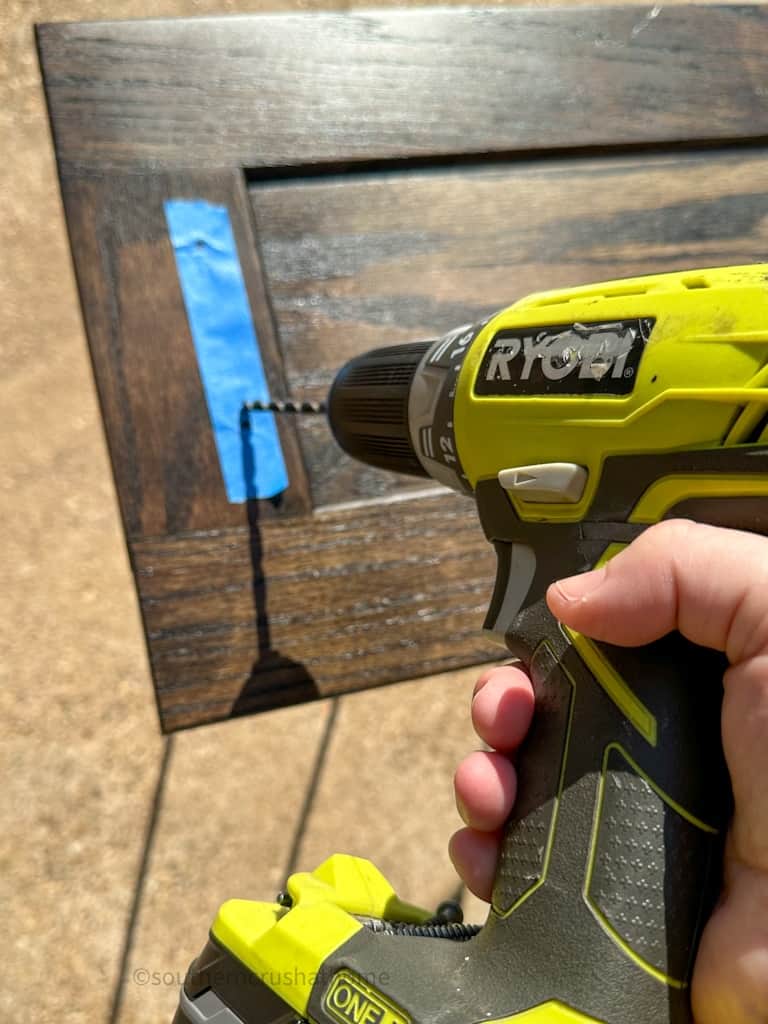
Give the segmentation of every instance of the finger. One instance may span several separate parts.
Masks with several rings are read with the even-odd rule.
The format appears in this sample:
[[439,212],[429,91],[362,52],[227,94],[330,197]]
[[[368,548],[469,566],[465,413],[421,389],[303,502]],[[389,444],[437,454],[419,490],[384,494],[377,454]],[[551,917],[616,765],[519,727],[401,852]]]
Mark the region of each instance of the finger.
[[502,664],[489,665],[481,674],[478,678],[474,686],[472,696],[475,697],[480,690],[499,669],[505,669],[511,667],[516,667],[516,660],[512,662],[506,662]]
[[459,876],[470,891],[483,900],[490,901],[500,844],[499,834],[479,832],[466,828],[454,833],[449,842],[449,854]]
[[766,598],[768,583],[768,541],[755,535],[679,520],[654,525],[600,569],[554,583],[547,592],[547,602],[553,614],[565,624],[596,639],[631,647],[648,643],[675,629],[697,644],[725,651],[733,664],[768,649],[768,620]]
[[534,698],[532,685],[527,675],[519,667],[508,665],[498,667],[489,672],[484,684],[475,694],[472,705],[472,719],[475,730],[481,739],[496,750],[512,751],[521,743],[530,726],[534,709]]
[[506,757],[498,753],[477,751],[467,756],[458,767],[453,780],[457,807],[465,823],[475,830],[490,832],[499,829],[511,812],[517,789],[517,780],[514,766]]

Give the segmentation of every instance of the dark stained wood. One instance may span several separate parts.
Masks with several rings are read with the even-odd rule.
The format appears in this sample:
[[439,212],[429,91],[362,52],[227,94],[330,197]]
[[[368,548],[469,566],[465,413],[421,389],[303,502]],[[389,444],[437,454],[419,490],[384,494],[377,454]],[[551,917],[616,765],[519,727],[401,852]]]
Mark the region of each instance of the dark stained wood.
[[[254,534],[242,529],[141,541],[133,547],[142,607],[166,730],[301,700],[343,693],[400,678],[410,678],[501,657],[502,651],[483,638],[480,631],[496,565],[492,549],[483,538],[472,501],[441,490],[432,496],[394,502],[383,509],[377,501],[349,512],[329,510],[308,519],[273,520],[260,525],[256,542],[261,572],[254,583]],[[268,619],[268,639],[255,621],[254,606]]]
[[768,11],[763,7],[690,7],[542,10],[428,10],[42,26],[39,40],[70,236],[94,368],[165,731],[498,657],[478,633],[493,578],[493,558],[469,502],[442,491],[424,493],[425,482],[367,470],[342,457],[322,420],[279,421],[292,487],[279,508],[266,501],[231,506],[226,499],[162,208],[165,197],[199,197],[228,206],[272,394],[321,398],[341,362],[366,348],[434,335],[534,291],[635,273],[766,259],[768,202],[768,70]]
[[[320,399],[326,393],[340,362],[368,348],[437,335],[468,320],[475,320],[533,291],[689,266],[749,263],[765,258],[768,209],[768,150],[715,152],[557,160],[475,168],[433,170],[427,173],[353,174],[338,178],[255,186],[251,190],[264,267],[278,327],[289,393]],[[309,417],[298,424],[315,506],[403,490],[403,479],[361,468],[332,446],[326,422]]]
[[41,26],[39,39],[59,158],[66,172],[123,167],[277,167],[352,160],[495,153],[563,147],[768,136],[768,109],[764,96],[768,50],[768,12],[762,6],[660,7],[655,17],[647,7],[547,10],[361,10],[351,13]]
[[[250,211],[244,199],[242,176],[233,171],[208,174],[167,175],[111,175],[104,179],[66,179],[63,188],[67,217],[89,341],[127,538],[244,524],[244,509],[227,501],[162,205],[164,198],[198,197],[228,206],[268,379],[273,393],[283,393],[285,384],[253,235]],[[281,514],[309,513],[309,494],[294,423],[286,419],[278,424],[292,487],[283,495]],[[262,502],[262,516],[273,514],[270,503]]]

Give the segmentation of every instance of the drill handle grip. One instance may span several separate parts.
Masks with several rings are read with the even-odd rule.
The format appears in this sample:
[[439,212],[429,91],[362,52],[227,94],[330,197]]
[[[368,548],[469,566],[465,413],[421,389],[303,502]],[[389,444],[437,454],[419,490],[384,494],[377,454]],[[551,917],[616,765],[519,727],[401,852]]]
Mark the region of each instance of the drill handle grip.
[[[570,632],[552,617],[543,597],[553,581],[595,566],[610,547],[600,524],[519,522],[499,486],[479,489],[478,502],[486,530],[494,541],[498,558],[497,582],[486,623],[526,667],[533,682],[536,706],[532,727],[516,758],[519,794],[503,836],[484,941],[530,967],[519,980],[521,1005],[534,1006],[555,1000],[590,1019],[620,1024],[690,1024],[688,989],[699,938],[720,891],[723,843],[733,801],[719,733],[724,656],[694,645],[675,633],[642,648],[619,648]],[[644,527],[613,523],[630,537]]]

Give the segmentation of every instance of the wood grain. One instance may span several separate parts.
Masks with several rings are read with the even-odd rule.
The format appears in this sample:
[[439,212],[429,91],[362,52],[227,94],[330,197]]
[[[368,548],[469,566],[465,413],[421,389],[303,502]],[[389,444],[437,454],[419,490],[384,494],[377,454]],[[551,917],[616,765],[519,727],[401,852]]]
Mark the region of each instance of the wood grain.
[[654,18],[646,7],[545,10],[471,10],[431,9],[193,20],[47,25],[37,29],[60,163],[66,172],[124,167],[273,167],[440,155],[489,154],[553,148],[768,136],[768,108],[764,102],[768,48],[768,13],[763,6],[690,6],[659,9]]
[[[165,198],[199,198],[228,207],[268,381],[274,394],[286,389],[269,306],[266,297],[241,176],[232,171],[181,175],[111,175],[105,179],[67,179],[63,186],[66,212],[94,368],[127,538],[245,523],[243,508],[227,500],[162,204]],[[280,514],[308,513],[309,493],[294,423],[286,418],[278,424],[291,484],[281,500]],[[270,502],[261,502],[262,518],[276,513]]]
[[362,688],[401,678],[410,678],[499,657],[502,652],[483,638],[480,631],[495,570],[495,556],[483,537],[472,501],[439,489],[433,496],[395,502],[383,508],[378,501],[349,512],[328,510],[308,519],[275,520],[261,525],[254,557],[254,534],[242,529],[141,541],[134,544],[134,557],[164,728],[169,729]]

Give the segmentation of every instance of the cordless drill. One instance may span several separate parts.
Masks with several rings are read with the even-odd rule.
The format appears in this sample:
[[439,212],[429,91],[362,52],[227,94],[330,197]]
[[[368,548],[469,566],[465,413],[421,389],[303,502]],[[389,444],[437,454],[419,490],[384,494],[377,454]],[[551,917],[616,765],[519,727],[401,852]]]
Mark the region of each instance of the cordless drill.
[[768,264],[643,277],[529,296],[479,324],[464,326],[437,340],[377,350],[352,360],[338,373],[329,398],[329,420],[345,451],[371,465],[426,476],[475,499],[482,527],[497,553],[498,572],[484,627],[526,665],[537,699],[533,727],[517,758],[519,796],[504,835],[488,918],[481,929],[403,902],[369,860],[335,854],[313,872],[293,874],[274,904],[232,899],[220,908],[206,945],[187,976],[174,1024],[271,1024],[310,1020],[318,1024],[682,1024],[691,1020],[689,984],[699,937],[720,889],[723,839],[732,806],[719,729],[724,659],[673,634],[644,648],[626,649],[596,642],[557,623],[543,599],[550,582],[604,564],[651,524],[672,516],[768,534]]

